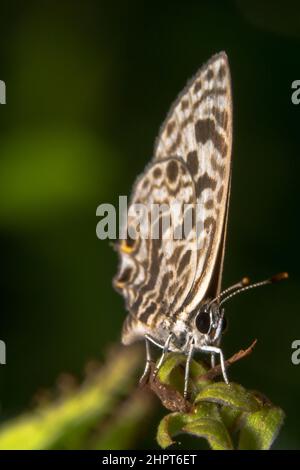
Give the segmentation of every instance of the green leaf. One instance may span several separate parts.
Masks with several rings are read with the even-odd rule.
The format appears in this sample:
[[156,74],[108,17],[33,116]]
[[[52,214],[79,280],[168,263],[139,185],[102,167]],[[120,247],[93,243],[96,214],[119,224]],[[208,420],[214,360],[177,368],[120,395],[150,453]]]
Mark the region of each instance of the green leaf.
[[182,432],[184,425],[188,423],[190,419],[189,415],[182,413],[176,412],[165,416],[161,421],[158,428],[157,435],[157,441],[160,446],[164,449],[175,443],[173,437]]
[[[166,416],[161,422],[158,429],[157,440],[160,446],[165,448],[175,443],[174,436],[185,433],[206,439],[212,449],[233,449],[233,438],[239,432],[234,441],[239,443],[239,449],[269,449],[278,433],[284,417],[283,411],[274,407],[264,395],[259,392],[247,390],[239,384],[232,383],[227,384],[222,381],[214,382],[206,379],[208,367],[204,364],[193,361],[191,365],[190,382],[190,401],[185,401],[182,396],[184,372],[185,356],[181,355],[169,354],[158,375],[159,380],[164,383],[164,394],[157,394],[166,408],[174,412]],[[188,405],[183,407],[178,396]]]
[[201,401],[207,401],[217,403],[221,405],[232,407],[236,409],[244,411],[249,412],[257,411],[260,407],[259,403],[255,397],[247,391],[240,385],[232,383],[228,385],[223,382],[218,382],[209,385],[199,392],[195,400],[195,404]]
[[220,416],[216,405],[211,403],[202,403],[195,407],[191,413],[181,413],[177,412],[169,414],[162,419],[158,428],[157,439],[158,444],[163,448],[165,448],[175,443],[174,439],[172,438],[181,433],[187,432],[187,426],[193,423],[197,422],[202,419],[218,420]]
[[201,437],[206,439],[213,450],[232,450],[233,448],[232,442],[228,432],[226,428],[223,423],[219,420],[211,418],[201,418],[185,425],[183,430],[196,436]]
[[199,419],[202,418],[207,418],[220,419],[220,413],[218,405],[214,404],[215,403],[203,402],[199,402],[195,407],[194,405],[193,411],[189,414],[193,416],[193,420]]
[[227,406],[223,406],[222,408],[221,406],[220,412],[221,418],[224,424],[230,433],[234,432],[235,430],[239,429],[239,423],[240,425],[239,419],[241,415],[243,412],[238,409]]
[[158,378],[160,382],[170,385],[171,383],[171,376],[174,371],[178,371],[178,366],[185,363],[186,361],[186,356],[179,354],[171,354],[167,356],[167,357],[160,368],[158,374]]
[[[161,382],[167,384],[171,384],[172,373],[178,370],[180,365],[186,365],[186,356],[181,354],[169,354],[163,363],[158,373],[158,377]],[[208,369],[201,363],[192,360],[190,366],[190,375],[191,379],[197,377],[206,373]]]
[[[158,380],[164,384],[169,385],[176,390],[182,395],[184,386],[184,369],[186,362],[186,356],[181,354],[173,354],[169,354],[160,368],[158,374]],[[198,380],[199,377],[204,375],[208,370],[207,366],[192,359],[190,366],[189,388],[192,395],[196,394],[200,390],[204,383],[206,385],[211,382],[207,381],[203,382]]]
[[[107,416],[110,411],[115,410],[118,405],[121,396],[128,393],[136,379],[136,371],[139,366],[140,358],[140,348],[123,348],[112,354],[107,364],[90,378],[77,390],[65,397],[41,406],[32,412],[24,414],[2,424],[0,431],[0,449],[7,450],[13,449],[20,450],[48,449],[53,448],[66,448],[75,435],[80,435],[81,443],[88,431]],[[84,444],[77,442],[77,446],[83,448]]]
[[260,410],[254,413],[247,414],[243,419],[243,425],[240,434],[238,449],[245,450],[245,449],[252,450],[268,450],[271,446],[278,434],[281,426],[282,426],[284,418],[284,413],[280,408],[267,405]]

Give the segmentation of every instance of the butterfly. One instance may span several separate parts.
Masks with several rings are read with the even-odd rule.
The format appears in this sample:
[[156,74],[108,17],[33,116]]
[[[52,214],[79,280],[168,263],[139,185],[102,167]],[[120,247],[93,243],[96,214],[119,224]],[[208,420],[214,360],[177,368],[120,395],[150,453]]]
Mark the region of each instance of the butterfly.
[[[135,183],[128,211],[127,235],[117,246],[120,258],[119,270],[114,280],[114,286],[124,296],[128,313],[123,326],[122,337],[123,344],[129,344],[141,338],[146,340],[146,365],[143,378],[149,373],[151,357],[149,341],[163,350],[156,367],[156,374],[161,366],[168,351],[184,353],[187,357],[185,372],[184,397],[188,392],[189,367],[193,354],[198,351],[210,354],[213,368],[215,364],[215,357],[219,358],[224,381],[229,384],[224,357],[220,344],[225,322],[223,303],[229,298],[242,290],[273,282],[276,276],[260,283],[250,284],[248,277],[221,292],[221,288],[231,182],[232,126],[232,98],[230,69],[226,53],[222,52],[213,56],[188,83],[172,106],[160,130],[155,146],[153,159]],[[142,236],[142,231],[137,231],[138,216],[136,211],[130,211],[138,205],[144,208],[144,220],[150,224],[150,235],[155,232],[159,236]],[[164,210],[153,213],[152,207],[164,205]],[[180,206],[176,217],[172,217],[172,208]],[[165,220],[169,222],[164,229]]]

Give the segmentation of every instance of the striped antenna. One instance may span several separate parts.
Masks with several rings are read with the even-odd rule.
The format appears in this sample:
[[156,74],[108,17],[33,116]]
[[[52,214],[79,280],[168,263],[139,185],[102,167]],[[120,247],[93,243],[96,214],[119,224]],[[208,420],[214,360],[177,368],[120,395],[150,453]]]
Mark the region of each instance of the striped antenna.
[[254,288],[263,286],[268,284],[272,284],[288,278],[289,277],[287,272],[283,272],[275,275],[270,278],[256,283],[245,285],[240,288],[239,288],[229,295],[227,297],[223,298],[221,302],[220,301],[220,306],[230,299],[231,298],[240,293]]

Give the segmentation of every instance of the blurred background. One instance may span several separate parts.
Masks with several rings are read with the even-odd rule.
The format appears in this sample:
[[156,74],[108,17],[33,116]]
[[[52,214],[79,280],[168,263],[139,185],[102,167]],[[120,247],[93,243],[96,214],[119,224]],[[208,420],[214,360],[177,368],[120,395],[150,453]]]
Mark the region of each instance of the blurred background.
[[[1,2],[0,61],[0,79],[6,82],[8,104],[0,106],[0,178],[1,302],[0,337],[7,345],[7,365],[0,367],[0,423],[12,418],[31,408],[33,398],[40,389],[51,389],[63,371],[80,378],[87,362],[93,359],[103,361],[112,344],[118,344],[125,311],[123,300],[112,288],[112,280],[117,268],[117,257],[109,242],[96,239],[96,207],[103,202],[117,204],[119,195],[129,195],[134,180],[151,158],[155,136],[172,102],[196,70],[216,52],[224,49],[229,56],[233,86],[234,116],[233,178],[227,249],[223,285],[227,286],[247,275],[256,281],[280,271],[290,271],[290,281],[239,296],[226,306],[230,329],[223,340],[226,357],[249,345],[255,337],[259,341],[253,354],[230,370],[230,378],[248,388],[262,391],[286,412],[287,418],[274,448],[300,448],[299,421],[300,368],[291,363],[292,341],[300,338],[299,245],[299,139],[300,105],[291,104],[292,82],[300,78],[300,6],[298,2],[240,1],[142,2],[62,1]],[[127,446],[155,448],[155,428],[163,411],[156,400],[145,422],[147,430],[142,437],[133,436]]]

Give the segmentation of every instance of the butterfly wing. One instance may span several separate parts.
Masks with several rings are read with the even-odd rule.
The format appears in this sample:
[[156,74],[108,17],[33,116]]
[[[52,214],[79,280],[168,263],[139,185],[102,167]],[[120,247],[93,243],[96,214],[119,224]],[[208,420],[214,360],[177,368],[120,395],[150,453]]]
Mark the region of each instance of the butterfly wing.
[[175,154],[181,157],[187,165],[195,185],[197,204],[197,231],[198,249],[197,270],[192,288],[186,300],[186,311],[193,311],[205,297],[209,296],[213,297],[220,292],[223,264],[230,189],[232,136],[232,103],[230,71],[227,56],[224,51],[212,57],[209,62],[204,65],[187,85],[173,105],[160,131],[156,144],[154,159],[158,160]]
[[[127,344],[133,341],[137,337],[155,331],[163,319],[167,318],[172,322],[172,315],[178,310],[185,300],[194,282],[197,264],[195,217],[190,211],[194,211],[195,203],[195,187],[187,167],[181,159],[171,157],[152,164],[138,180],[136,184],[128,211],[127,239],[121,242],[118,248],[121,261],[118,273],[114,281],[115,287],[121,291],[126,300],[127,308],[130,312],[123,329],[123,342]],[[186,224],[184,231],[183,221],[190,221],[190,226]],[[146,221],[142,227],[140,221]]]

